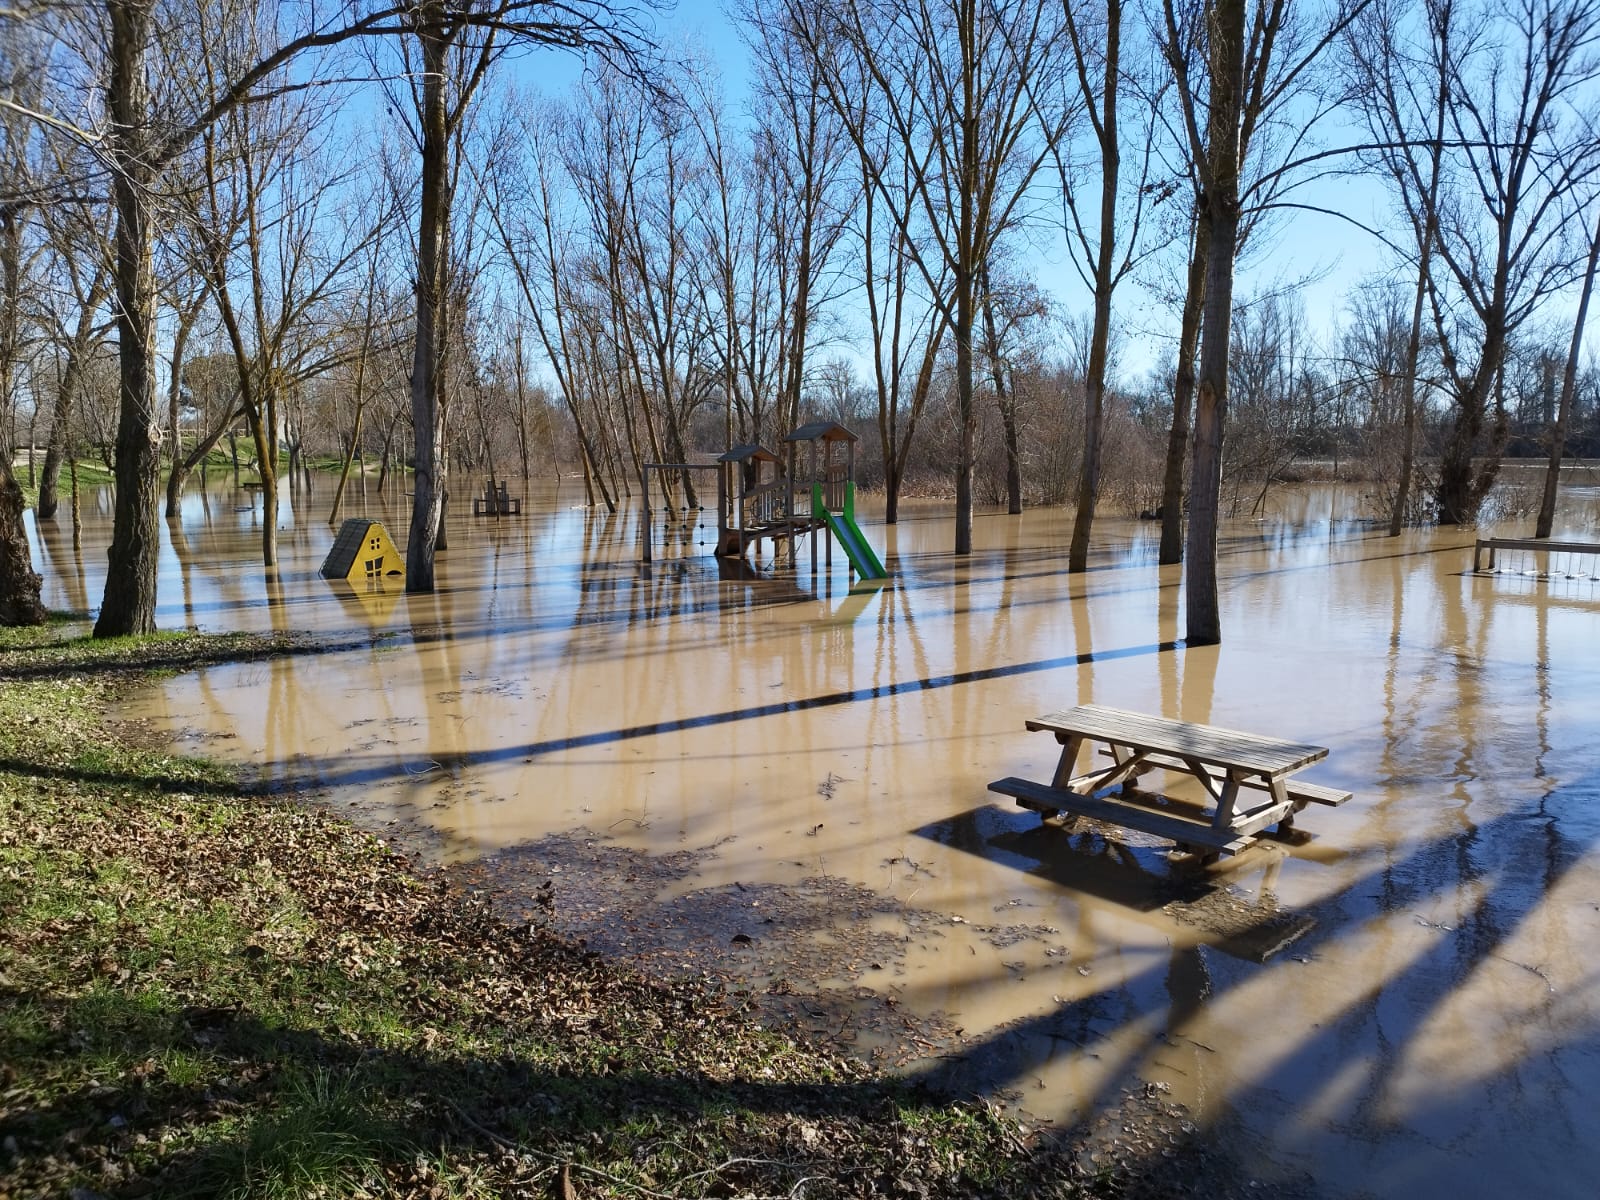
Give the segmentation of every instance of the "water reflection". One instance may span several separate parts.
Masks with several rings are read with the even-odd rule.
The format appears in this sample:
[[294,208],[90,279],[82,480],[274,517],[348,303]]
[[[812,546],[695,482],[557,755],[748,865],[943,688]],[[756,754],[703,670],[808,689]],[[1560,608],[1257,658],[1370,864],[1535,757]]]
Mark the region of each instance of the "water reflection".
[[[1533,1177],[1559,1195],[1598,1163],[1581,1131],[1600,1094],[1594,1038],[1600,1001],[1584,951],[1600,932],[1600,754],[1591,717],[1600,671],[1589,581],[1470,575],[1471,532],[1414,531],[1392,540],[1362,517],[1360,496],[1335,488],[1287,492],[1261,520],[1229,525],[1221,545],[1224,645],[1183,649],[1181,570],[1155,566],[1155,530],[1109,519],[1090,573],[1064,574],[1069,520],[1057,511],[979,517],[970,559],[952,560],[944,510],[912,508],[897,529],[864,523],[893,575],[885,588],[852,591],[841,555],[827,571],[719,570],[694,525],[676,530],[648,569],[638,562],[638,515],[592,513],[550,494],[529,497],[526,517],[487,521],[454,512],[434,596],[352,592],[315,574],[333,536],[307,496],[286,499],[277,573],[258,566],[259,511],[230,489],[191,493],[163,546],[160,620],[215,628],[312,629],[340,648],[325,655],[206,671],[162,684],[136,706],[189,744],[239,758],[276,782],[317,782],[376,822],[400,816],[426,821],[446,857],[505,856],[550,837],[579,836],[656,861],[688,853],[695,866],[661,884],[661,903],[844,880],[906,907],[889,971],[834,965],[838,987],[892,988],[902,1010],[953,1014],[973,1044],[941,1069],[959,1082],[1024,1089],[1027,1106],[1065,1118],[1142,1080],[1168,1087],[1222,1134],[1239,1133],[1250,1168],[1267,1182],[1311,1174],[1329,1194],[1497,1194]],[[1202,870],[1152,841],[1049,828],[987,794],[986,781],[1008,774],[1047,778],[1056,745],[1022,729],[1026,717],[1076,702],[1099,702],[1329,745],[1319,779],[1357,794],[1345,808],[1307,812],[1299,835]],[[75,554],[47,527],[40,552],[51,605],[85,607],[103,588],[103,553]],[[1597,525],[1597,501],[1578,497],[1565,516],[1575,537]],[[407,513],[372,496],[367,512],[403,532]],[[677,933],[727,953],[721,931]],[[105,520],[88,523],[86,546],[104,546]]]

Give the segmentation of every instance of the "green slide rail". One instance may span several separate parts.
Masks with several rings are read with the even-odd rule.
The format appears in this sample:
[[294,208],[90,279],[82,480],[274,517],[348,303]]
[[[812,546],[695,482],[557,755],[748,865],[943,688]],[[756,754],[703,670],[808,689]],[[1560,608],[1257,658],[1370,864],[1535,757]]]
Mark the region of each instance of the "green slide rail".
[[854,518],[854,482],[847,482],[845,486],[845,502],[842,512],[834,513],[825,507],[821,483],[813,484],[812,511],[822,519],[833,536],[845,551],[853,568],[863,580],[885,580],[888,574],[878,557],[856,524]]

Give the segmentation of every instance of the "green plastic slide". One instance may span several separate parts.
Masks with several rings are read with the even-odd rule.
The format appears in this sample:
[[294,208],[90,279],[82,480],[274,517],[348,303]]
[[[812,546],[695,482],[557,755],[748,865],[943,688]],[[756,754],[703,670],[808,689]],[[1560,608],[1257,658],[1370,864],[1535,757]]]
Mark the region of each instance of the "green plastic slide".
[[846,485],[846,497],[843,511],[839,513],[830,512],[824,505],[821,484],[813,484],[812,513],[820,514],[834,538],[844,550],[857,574],[864,580],[879,580],[887,578],[887,573],[880,560],[856,524],[853,515],[854,487],[852,483]]

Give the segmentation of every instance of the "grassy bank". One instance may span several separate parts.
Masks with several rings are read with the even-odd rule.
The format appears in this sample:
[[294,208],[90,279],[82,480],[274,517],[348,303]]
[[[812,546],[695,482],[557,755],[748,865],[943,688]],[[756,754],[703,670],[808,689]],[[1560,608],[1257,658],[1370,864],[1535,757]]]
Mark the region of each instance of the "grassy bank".
[[105,725],[107,700],[150,672],[305,649],[267,638],[176,636],[93,644],[60,627],[0,634],[0,1198],[31,1196],[733,1196],[1066,1196],[1168,1193],[1158,1180],[1193,1151],[1157,1137],[1134,1153],[1112,1147],[1093,1164],[1081,1145],[1043,1144],[983,1104],[952,1104],[756,1026],[737,997],[630,976],[537,926],[515,926],[374,838],[304,804],[249,794],[220,766],[137,746]]
[[[31,508],[36,505],[38,497],[38,481],[42,473],[44,455],[42,449],[37,456],[34,477],[30,480],[25,456],[21,456],[13,468],[13,473],[23,493],[25,508]],[[80,459],[77,464],[79,491],[109,485],[115,480],[112,473],[101,461]],[[57,486],[58,497],[64,511],[70,505],[71,485],[67,466],[63,463]]]

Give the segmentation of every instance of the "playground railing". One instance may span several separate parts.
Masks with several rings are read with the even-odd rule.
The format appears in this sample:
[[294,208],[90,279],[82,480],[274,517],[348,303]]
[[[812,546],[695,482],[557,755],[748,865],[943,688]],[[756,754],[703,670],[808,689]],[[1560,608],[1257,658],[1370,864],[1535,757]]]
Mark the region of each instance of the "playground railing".
[[780,522],[786,514],[787,485],[782,479],[762,485],[742,497],[743,527],[747,529],[767,526]]
[[831,511],[838,511],[844,508],[849,480],[846,466],[842,464],[833,464],[828,469],[823,489],[825,506]]

